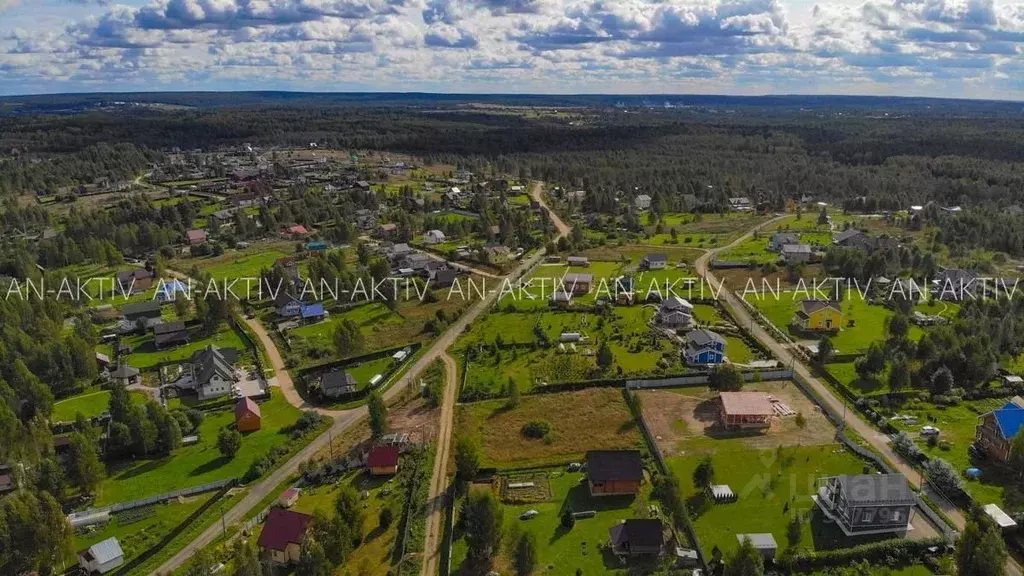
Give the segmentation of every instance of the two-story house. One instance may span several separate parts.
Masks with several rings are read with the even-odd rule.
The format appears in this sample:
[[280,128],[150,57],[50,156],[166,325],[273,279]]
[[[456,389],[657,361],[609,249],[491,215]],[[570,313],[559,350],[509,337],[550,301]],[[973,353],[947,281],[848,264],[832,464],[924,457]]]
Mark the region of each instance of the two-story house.
[[691,365],[712,364],[719,364],[723,362],[725,357],[726,339],[717,333],[706,329],[698,329],[686,333],[687,344],[684,354],[686,362]]
[[1011,454],[1011,439],[1018,434],[1024,424],[1024,402],[1016,397],[1001,408],[982,415],[976,428],[975,445],[991,457],[1003,462],[1007,461]]
[[844,475],[819,479],[817,494],[812,498],[825,515],[835,522],[847,536],[855,536],[877,534],[905,534],[909,527],[912,511],[918,501],[902,474],[866,474],[862,475]]
[[841,305],[836,302],[814,299],[801,300],[801,308],[796,313],[793,324],[801,329],[809,331],[834,331],[840,329],[842,314]]
[[667,265],[667,255],[663,253],[653,253],[645,255],[641,261],[641,268],[648,270],[656,270],[665,269]]
[[230,348],[222,349],[212,344],[193,354],[191,366],[191,387],[195,389],[200,401],[231,394],[237,381],[237,377],[233,366],[238,356],[237,350]]
[[296,512],[277,507],[271,507],[265,524],[257,542],[261,554],[272,564],[278,566],[284,566],[297,563],[301,552],[300,548],[303,538],[310,527],[313,517],[309,515]]
[[783,246],[790,244],[798,244],[798,234],[794,233],[774,233],[769,241],[769,249],[774,252],[781,252]]
[[677,296],[673,296],[662,300],[655,318],[656,322],[660,325],[671,328],[688,328],[693,325],[693,305],[686,300]]

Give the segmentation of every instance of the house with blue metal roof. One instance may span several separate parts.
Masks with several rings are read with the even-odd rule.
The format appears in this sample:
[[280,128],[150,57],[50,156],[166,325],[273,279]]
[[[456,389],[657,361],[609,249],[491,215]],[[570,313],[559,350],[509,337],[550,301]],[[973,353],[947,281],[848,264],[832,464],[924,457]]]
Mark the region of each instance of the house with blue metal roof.
[[301,317],[304,322],[316,322],[322,320],[327,314],[323,304],[309,304],[311,305],[306,305],[301,308]]
[[1019,397],[1015,397],[1001,408],[985,414],[980,417],[980,421],[976,429],[975,445],[991,457],[1003,462],[1007,461],[1011,454],[1011,439],[1018,434],[1024,425],[1024,400]]

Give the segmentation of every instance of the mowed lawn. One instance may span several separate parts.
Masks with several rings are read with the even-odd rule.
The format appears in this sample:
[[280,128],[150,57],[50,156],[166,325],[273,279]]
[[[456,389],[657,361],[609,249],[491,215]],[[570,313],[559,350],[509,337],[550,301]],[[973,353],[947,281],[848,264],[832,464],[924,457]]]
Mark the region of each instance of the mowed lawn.
[[[507,409],[505,399],[458,405],[456,413],[458,437],[470,437],[480,444],[482,455],[481,466],[507,469],[561,464],[581,460],[587,450],[637,448],[643,445],[641,435],[620,390],[611,388],[593,388],[581,391],[523,396],[517,408]],[[526,438],[520,432],[525,423],[542,418],[552,423],[553,437],[551,442]]]
[[301,411],[293,407],[279,394],[274,394],[271,399],[261,404],[262,427],[259,431],[243,434],[242,445],[235,457],[230,459],[221,455],[217,447],[217,438],[220,430],[234,424],[233,408],[206,413],[199,431],[200,440],[197,444],[180,448],[167,457],[134,461],[126,460],[113,464],[100,487],[96,505],[104,505],[146,497],[219,480],[242,477],[253,461],[278,445],[287,443],[290,439],[289,429],[301,415]]
[[[844,354],[862,352],[874,341],[882,341],[885,337],[887,320],[896,313],[892,310],[880,305],[871,304],[857,295],[854,288],[854,293],[842,302],[843,313],[840,330],[830,336],[838,354]],[[777,298],[774,294],[764,293],[757,295],[747,294],[746,299],[758,309],[771,322],[784,331],[788,331],[796,340],[815,339],[814,335],[795,333],[789,327],[800,307],[800,303],[808,294],[802,291],[779,293]],[[912,340],[918,340],[924,332],[920,327],[911,325],[908,336]]]
[[[51,419],[55,421],[73,421],[79,413],[88,418],[96,417],[107,411],[111,394],[110,390],[96,390],[58,401],[54,404]],[[132,391],[130,395],[137,404],[144,404],[150,397],[144,393]]]
[[[278,259],[294,255],[294,243],[280,242],[272,243],[258,243],[242,250],[228,250],[223,255],[197,258],[186,258],[174,261],[172,267],[183,272],[188,272],[194,266],[211,275],[218,281],[246,278],[259,278],[261,270],[270,269]],[[234,290],[241,295],[244,288],[244,284],[238,284]],[[255,282],[252,288],[255,294],[256,287]]]
[[[621,564],[615,556],[601,548],[609,539],[609,529],[627,518],[649,517],[645,504],[650,501],[650,482],[645,483],[640,496],[607,497],[591,498],[583,473],[567,473],[561,468],[547,470],[552,496],[548,501],[504,505],[504,530],[502,553],[495,560],[494,569],[501,574],[515,574],[507,545],[515,540],[517,535],[527,531],[535,535],[537,566],[535,574],[573,576],[581,569],[583,574],[602,574],[631,567]],[[467,548],[461,533],[455,533],[459,539],[453,543],[452,574],[471,573],[471,567],[465,565]],[[595,517],[578,519],[571,530],[561,527],[560,516],[567,505],[575,511],[596,511]],[[520,520],[519,515],[528,510],[535,510],[539,514],[530,520]],[[489,489],[475,484],[474,490]]]
[[127,360],[128,364],[135,368],[144,369],[152,368],[163,363],[184,361],[190,359],[194,353],[205,348],[210,345],[214,345],[220,348],[233,348],[239,351],[240,362],[245,362],[245,356],[248,350],[241,338],[240,334],[231,327],[225,324],[220,327],[219,331],[211,336],[201,337],[198,333],[198,329],[190,330],[190,341],[186,344],[161,350],[156,348],[152,334],[126,336],[122,341],[128,344],[132,351]]
[[703,454],[693,454],[669,458],[668,465],[677,476],[692,515],[696,516],[694,526],[703,551],[709,558],[715,546],[728,556],[738,545],[737,534],[758,533],[772,533],[781,550],[789,544],[788,525],[797,513],[806,518],[801,527],[798,547],[814,550],[835,549],[858,543],[844,537],[837,527],[816,511],[811,496],[815,491],[817,479],[840,474],[861,474],[865,463],[836,444],[761,450],[743,447],[730,440],[722,440],[719,448],[711,454],[715,472],[715,484],[728,484],[738,496],[736,503],[712,504],[693,486],[693,473]]

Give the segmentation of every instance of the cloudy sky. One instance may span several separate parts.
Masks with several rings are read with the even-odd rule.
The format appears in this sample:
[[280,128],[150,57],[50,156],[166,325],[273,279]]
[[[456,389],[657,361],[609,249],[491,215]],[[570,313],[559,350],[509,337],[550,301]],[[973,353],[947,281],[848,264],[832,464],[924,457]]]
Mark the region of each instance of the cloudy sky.
[[248,90],[496,92],[567,93],[879,94],[1024,99],[1024,0],[751,0],[120,0],[0,0],[0,94],[98,91],[179,90]]

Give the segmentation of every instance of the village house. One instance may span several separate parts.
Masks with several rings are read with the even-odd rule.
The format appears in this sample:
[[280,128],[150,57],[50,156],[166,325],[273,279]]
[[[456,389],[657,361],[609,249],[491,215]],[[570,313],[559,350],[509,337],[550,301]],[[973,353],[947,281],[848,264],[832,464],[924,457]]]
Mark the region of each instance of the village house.
[[110,373],[110,378],[112,382],[119,384],[123,386],[128,386],[140,383],[140,371],[136,368],[133,367],[122,361],[115,370]]
[[781,252],[783,247],[786,245],[798,243],[798,234],[792,233],[774,233],[769,241],[769,249],[774,252]]
[[426,232],[424,239],[425,243],[432,245],[442,243],[446,241],[446,237],[442,230],[433,229]]
[[274,305],[276,313],[279,317],[295,317],[300,315],[304,304],[302,301],[283,291],[281,291],[274,300]]
[[[977,272],[971,270],[948,268],[938,273],[932,281],[932,294],[937,300],[954,301],[959,301],[971,299],[980,296],[982,285],[978,280],[979,276]],[[1013,280],[1009,285],[1013,286]]]
[[753,209],[753,205],[750,199],[746,197],[733,197],[728,200],[730,205],[734,210],[741,211],[749,211]]
[[116,278],[122,294],[135,294],[144,292],[152,287],[154,280],[154,275],[151,271],[140,268],[127,271],[122,271],[117,273]]
[[377,218],[375,213],[368,209],[360,209],[355,211],[354,215],[357,228],[361,230],[368,230],[374,227]]
[[445,288],[450,287],[454,284],[458,277],[458,270],[444,268],[442,269],[431,270],[429,278],[431,286],[435,288]]
[[703,329],[698,329],[686,333],[687,344],[684,354],[686,363],[692,365],[698,365],[721,364],[725,359],[726,339],[714,331]]
[[660,305],[655,317],[655,321],[660,325],[674,329],[687,328],[693,325],[693,305],[686,300],[677,296],[673,296],[663,300]]
[[304,323],[315,323],[324,320],[328,315],[323,304],[321,303],[317,303],[315,304],[303,305],[300,310],[300,316]]
[[819,479],[817,493],[812,499],[826,516],[837,524],[846,536],[855,536],[882,534],[902,535],[907,532],[917,499],[903,475],[899,474],[864,474],[860,475],[844,475]]
[[569,256],[566,260],[568,265],[571,267],[589,267],[590,265],[588,257],[576,256]]
[[320,392],[324,397],[334,399],[357,392],[357,381],[351,374],[343,370],[332,370],[321,375],[319,379]]
[[303,225],[300,224],[291,226],[285,229],[284,234],[286,236],[296,238],[303,237],[309,234],[309,230]]
[[96,573],[103,574],[109,573],[125,563],[125,555],[116,537],[111,537],[78,552],[78,558],[79,566],[88,574]]
[[161,350],[188,343],[189,339],[188,331],[184,322],[178,321],[158,324],[153,327],[154,344],[157,349]]
[[593,275],[584,273],[566,273],[563,277],[559,289],[563,289],[568,291],[575,295],[587,294],[591,289],[593,282]]
[[218,224],[224,226],[233,223],[235,213],[237,212],[237,208],[230,208],[215,212],[207,218],[211,221],[217,221]]
[[664,533],[662,521],[658,519],[627,519],[609,528],[609,536],[613,553],[620,556],[634,557],[651,555],[656,556],[663,552],[664,542]]
[[644,479],[644,472],[640,452],[636,450],[591,450],[586,453],[586,466],[588,485],[591,496],[635,495],[639,493],[640,486]]
[[808,244],[787,244],[782,246],[781,251],[781,256],[787,263],[800,262],[807,262],[811,259],[813,252]]
[[397,474],[399,465],[399,448],[396,446],[381,445],[373,447],[367,456],[367,465],[371,475],[375,476],[390,475]]
[[140,320],[157,320],[161,318],[162,314],[160,305],[157,301],[149,300],[142,302],[127,304],[122,308],[122,317],[125,322],[134,325]]
[[641,211],[649,209],[651,205],[651,197],[646,194],[641,194],[636,197],[634,201],[634,205],[637,210]]
[[573,298],[572,292],[562,289],[556,289],[552,294],[549,301],[549,304],[557,308],[566,308],[571,306]]
[[874,248],[874,243],[868,235],[857,229],[850,228],[833,235],[833,244],[841,247],[869,251]]
[[976,428],[975,444],[978,448],[991,457],[1001,462],[1005,462],[1010,458],[1012,448],[1011,444],[1013,437],[1019,433],[1024,423],[1024,401],[1016,397],[1000,408],[982,415]]
[[154,296],[155,300],[162,304],[174,302],[180,294],[187,298],[189,294],[189,288],[181,280],[175,279],[169,282],[160,282]]
[[487,245],[484,249],[490,261],[496,263],[506,262],[511,256],[511,250],[509,247],[502,245]]
[[736,534],[737,541],[742,544],[745,540],[749,540],[752,546],[759,551],[765,563],[773,561],[778,550],[778,546],[774,536],[770,533],[752,533],[750,534]]
[[810,331],[834,331],[839,329],[841,325],[842,312],[840,303],[815,299],[801,300],[801,308],[796,313],[793,324],[803,330]]
[[195,390],[200,401],[228,395],[233,393],[237,378],[233,366],[238,357],[238,351],[232,348],[226,348],[222,349],[214,345],[210,345],[205,348],[194,353],[189,368],[191,377],[185,381],[186,387]]
[[667,266],[667,255],[663,253],[652,253],[644,256],[640,264],[642,269],[651,270],[656,270],[665,269]]
[[385,223],[378,226],[377,233],[377,237],[384,239],[391,239],[397,235],[398,228],[397,224],[393,223]]
[[17,488],[16,478],[10,465],[4,464],[0,466],[0,496],[13,491]]
[[259,405],[249,397],[243,397],[236,403],[235,410],[235,423],[237,431],[243,433],[257,431],[261,429],[261,413]]
[[770,428],[775,412],[770,400],[766,393],[740,391],[742,392],[721,392],[719,397],[720,413],[720,423],[727,429],[757,429],[762,430]]
[[260,553],[272,564],[278,566],[284,566],[297,563],[301,552],[300,547],[303,539],[313,520],[312,516],[272,506],[257,543]]
[[187,238],[189,245],[194,246],[205,244],[207,242],[208,236],[207,232],[205,230],[197,229],[187,231]]

